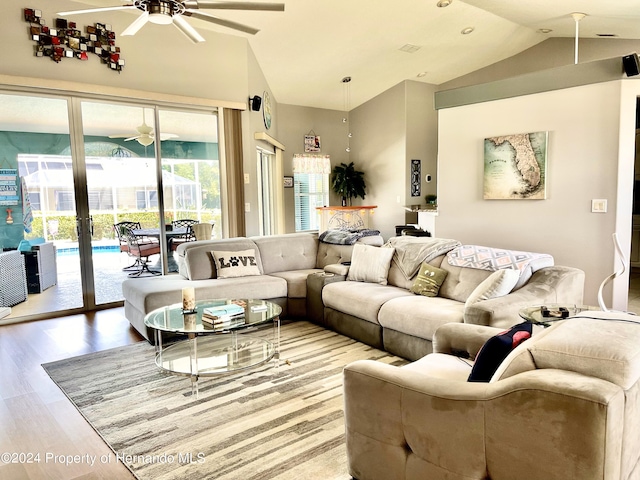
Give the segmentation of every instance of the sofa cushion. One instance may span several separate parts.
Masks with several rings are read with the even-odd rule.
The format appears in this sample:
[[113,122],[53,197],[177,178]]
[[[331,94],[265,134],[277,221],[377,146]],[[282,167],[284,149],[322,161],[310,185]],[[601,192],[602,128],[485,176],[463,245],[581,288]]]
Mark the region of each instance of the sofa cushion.
[[440,288],[446,277],[448,272],[439,268],[432,266],[427,263],[423,263],[410,289],[411,293],[419,294],[428,297],[433,297],[437,296]]
[[379,323],[386,329],[390,329],[413,336],[431,341],[436,331],[442,324],[455,322],[462,323],[464,315],[464,304],[454,300],[438,297],[426,297],[408,293],[407,295],[390,299],[381,307],[378,316]]
[[307,269],[303,270],[300,270],[270,273],[270,276],[282,278],[287,282],[287,294],[288,298],[306,298],[307,286],[307,278],[310,274],[323,272],[319,269]]
[[255,249],[237,251],[215,250],[211,250],[215,261],[217,274],[217,278],[230,278],[257,275],[261,274],[256,262],[256,258]]
[[[400,287],[409,290],[413,284],[415,277],[411,278],[407,278],[404,272],[398,265],[394,254],[389,271],[388,278],[388,284]],[[430,265],[440,268],[441,263],[445,259],[445,255],[440,255],[426,262]]]
[[[328,265],[337,264],[351,261],[353,246],[351,245],[342,245],[319,242],[316,263],[316,268],[323,268]],[[378,235],[374,236],[368,236],[360,238],[356,243],[377,246],[381,246],[384,242],[382,236]]]
[[179,246],[176,251],[178,258],[177,262],[179,267],[179,272],[182,277],[192,280],[200,280],[216,278],[216,272],[215,263],[211,250],[239,251],[251,249],[256,249],[255,253],[256,261],[261,274],[263,272],[259,249],[256,248],[256,244],[250,239],[240,237],[240,238],[221,239],[204,241],[186,242]]
[[459,301],[465,303],[471,294],[485,279],[491,275],[491,271],[454,266],[450,265],[445,259],[439,267],[449,272],[439,291],[439,296]]
[[276,235],[257,237],[251,237],[259,249],[263,273],[268,274],[275,272],[291,271],[295,270],[312,269],[316,268],[316,263],[318,243],[317,236],[313,234],[305,233],[294,234]]
[[387,277],[391,260],[395,249],[387,247],[374,247],[369,245],[359,244],[355,244],[353,248],[351,264],[346,280],[353,281],[376,283],[383,285],[387,285]]
[[402,296],[415,296],[406,290],[396,287],[388,286],[372,283],[345,281],[339,281],[326,285],[322,290],[322,299],[324,306],[357,317],[375,324],[379,324],[378,320],[378,316],[380,309],[383,304],[391,299]]
[[287,284],[284,279],[265,275],[222,279],[214,279],[195,281],[187,280],[177,275],[170,275],[160,277],[140,279],[127,279],[123,281],[122,288],[125,300],[138,310],[146,314],[154,309],[182,301],[182,287],[194,287],[196,300],[234,298],[270,299],[277,298],[285,298],[287,294]]
[[513,326],[512,328],[492,337],[485,343],[476,356],[473,368],[469,376],[468,381],[473,382],[489,382],[501,364],[511,352],[523,342],[531,338],[532,332],[532,324],[524,322]]
[[439,378],[460,381],[466,381],[472,369],[474,363],[473,360],[460,358],[454,355],[439,353],[431,353],[416,361],[400,367],[404,370],[413,371],[432,378]]
[[499,297],[506,295],[512,291],[521,276],[518,271],[510,269],[502,269],[494,272],[481,283],[470,295],[467,299],[465,306],[469,306],[477,302]]
[[[640,317],[623,313],[590,311],[580,313],[576,317],[560,322],[553,332],[532,343],[529,349],[536,368],[550,368],[572,371],[611,382],[625,389],[629,388],[640,378]],[[615,330],[607,329],[609,321],[615,324]],[[607,331],[607,342],[603,341],[602,332]],[[600,317],[595,319],[589,317]]]

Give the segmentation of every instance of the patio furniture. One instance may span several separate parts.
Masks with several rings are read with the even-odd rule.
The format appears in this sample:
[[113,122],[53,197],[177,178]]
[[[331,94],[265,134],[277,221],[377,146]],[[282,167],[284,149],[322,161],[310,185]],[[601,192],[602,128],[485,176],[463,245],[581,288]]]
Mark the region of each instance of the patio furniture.
[[[140,222],[128,221],[123,221],[113,225],[114,232],[119,242],[120,251],[128,253],[129,251],[129,245],[124,230],[127,229],[133,230],[136,229],[141,229],[141,225]],[[124,271],[138,270],[140,266],[138,258],[134,263],[122,269]]]
[[212,237],[213,224],[209,223],[199,223],[192,226],[192,230],[195,237],[197,241],[210,240]]
[[127,241],[127,245],[128,249],[127,253],[136,260],[132,266],[136,265],[138,266],[137,270],[129,274],[130,277],[139,277],[145,272],[151,275],[160,275],[161,271],[154,271],[149,269],[148,265],[150,256],[160,254],[160,243],[144,236],[136,235],[133,229],[122,227],[122,231]]
[[51,242],[48,242],[39,244],[32,245],[31,250],[23,253],[24,257],[27,285],[28,293],[41,293],[46,289],[51,287],[57,284],[57,262],[55,245]]
[[183,243],[197,240],[193,232],[193,226],[199,223],[197,220],[189,219],[181,219],[172,221],[172,228],[175,229],[182,228],[186,228],[187,230],[185,234],[180,236],[175,237],[170,239],[169,245],[171,250],[176,250],[178,246]]
[[9,307],[25,301],[28,295],[24,259],[23,255],[17,250],[0,253],[0,278],[2,278],[2,282],[0,282],[0,307]]

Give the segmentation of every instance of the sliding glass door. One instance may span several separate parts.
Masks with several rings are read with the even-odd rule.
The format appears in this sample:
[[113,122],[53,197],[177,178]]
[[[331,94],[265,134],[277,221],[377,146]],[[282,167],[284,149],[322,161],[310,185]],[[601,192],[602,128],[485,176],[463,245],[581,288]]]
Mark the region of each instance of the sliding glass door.
[[220,238],[222,234],[217,112],[163,108],[156,105],[133,104],[65,97],[41,96],[7,92],[0,95],[0,239],[4,250],[21,250],[29,270],[19,282],[29,283],[27,297],[12,306],[10,318],[41,316],[48,313],[82,311],[123,302],[121,283],[140,267],[114,226],[123,221],[137,222],[161,248],[148,259],[148,269],[155,273],[170,274],[178,271],[173,256],[178,240],[195,241],[194,235],[185,235],[177,240],[172,228],[174,222],[187,219],[211,225],[211,236]]
[[67,99],[5,93],[0,95],[0,177],[0,240],[4,251],[19,250],[26,265],[25,277],[2,278],[2,288],[17,291],[26,283],[28,297],[3,300],[3,305],[13,308],[9,318],[82,308],[84,304],[76,226],[75,191],[72,170],[72,143],[69,124],[69,103]]

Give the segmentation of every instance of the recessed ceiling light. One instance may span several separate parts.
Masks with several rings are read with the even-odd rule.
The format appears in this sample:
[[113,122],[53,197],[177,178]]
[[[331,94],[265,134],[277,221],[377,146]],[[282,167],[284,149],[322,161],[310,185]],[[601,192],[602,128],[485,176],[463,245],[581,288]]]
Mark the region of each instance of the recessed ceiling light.
[[414,53],[420,49],[422,47],[415,45],[410,44],[406,44],[399,48],[399,50],[408,53]]
[[540,33],[547,34],[552,32],[554,30],[546,28],[541,28],[537,31]]
[[452,0],[439,0],[437,3],[437,7],[439,7],[441,8],[449,6],[454,1]]
[[466,35],[467,35],[473,32],[476,29],[473,27],[466,27],[468,28],[464,28],[461,32],[461,34]]
[[427,72],[421,72],[416,75],[419,78],[425,77],[427,74]]

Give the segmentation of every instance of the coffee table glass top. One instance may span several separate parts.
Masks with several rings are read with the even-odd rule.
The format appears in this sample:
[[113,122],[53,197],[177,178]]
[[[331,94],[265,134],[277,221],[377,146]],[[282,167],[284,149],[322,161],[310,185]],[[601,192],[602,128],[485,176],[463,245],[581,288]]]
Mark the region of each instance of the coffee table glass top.
[[[265,323],[274,319],[280,315],[282,311],[281,307],[275,303],[263,300],[208,300],[196,301],[196,313],[184,313],[181,303],[159,308],[149,313],[145,318],[145,325],[157,330],[178,333],[206,333],[227,332],[235,330],[240,330]],[[244,306],[245,312],[244,316],[218,326],[214,326],[202,321],[203,310],[208,307],[221,306],[234,303]]]
[[568,317],[572,317],[578,313],[585,311],[597,311],[601,309],[595,306],[591,306],[568,304],[545,304],[545,306],[550,313],[549,316],[543,316],[542,312],[541,305],[526,307],[520,310],[519,313],[520,317],[526,321],[533,324],[544,325],[561,320],[563,320],[560,313],[560,308],[565,308],[568,312]]

